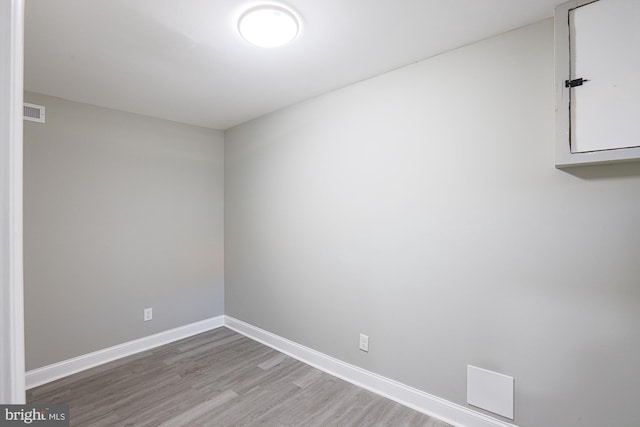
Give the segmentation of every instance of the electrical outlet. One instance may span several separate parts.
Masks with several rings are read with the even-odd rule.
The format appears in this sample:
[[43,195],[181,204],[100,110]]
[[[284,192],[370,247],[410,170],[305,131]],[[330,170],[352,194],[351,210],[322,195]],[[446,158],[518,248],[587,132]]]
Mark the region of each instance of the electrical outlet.
[[143,316],[144,321],[148,321],[152,320],[153,315],[152,314],[152,308],[148,308],[144,309],[144,318]]
[[359,348],[360,350],[366,352],[370,351],[369,350],[369,338],[367,335],[361,334],[360,333]]

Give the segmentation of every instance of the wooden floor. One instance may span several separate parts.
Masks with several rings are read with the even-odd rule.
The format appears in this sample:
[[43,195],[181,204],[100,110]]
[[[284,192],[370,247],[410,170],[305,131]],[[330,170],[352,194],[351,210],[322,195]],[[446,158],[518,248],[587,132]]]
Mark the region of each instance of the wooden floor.
[[72,426],[283,426],[406,426],[451,427],[446,424],[336,378],[225,328],[221,328],[88,370],[30,390],[27,394],[28,403],[69,404]]

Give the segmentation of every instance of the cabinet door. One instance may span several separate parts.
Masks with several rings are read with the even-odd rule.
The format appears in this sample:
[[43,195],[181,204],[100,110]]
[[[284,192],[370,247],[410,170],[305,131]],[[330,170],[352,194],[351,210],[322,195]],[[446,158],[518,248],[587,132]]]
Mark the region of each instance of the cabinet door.
[[556,45],[556,166],[560,167],[587,164],[640,160],[640,0],[572,0],[557,7],[555,17]]
[[640,0],[599,0],[574,9],[569,12],[571,65],[571,80],[583,78],[587,81],[570,89],[571,128],[571,152],[581,152],[616,149],[640,146]]

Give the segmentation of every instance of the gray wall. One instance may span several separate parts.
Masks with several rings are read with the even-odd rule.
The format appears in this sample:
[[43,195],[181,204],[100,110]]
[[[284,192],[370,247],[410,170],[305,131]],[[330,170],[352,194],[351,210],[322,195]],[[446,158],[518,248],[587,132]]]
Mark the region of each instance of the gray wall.
[[[25,122],[24,180],[25,300],[27,369],[32,369],[141,337],[222,314],[224,310],[223,253],[223,171],[224,149],[222,132],[97,107],[26,92],[24,101],[46,105],[46,124]],[[143,310],[152,306],[154,319],[143,323]]]
[[[225,234],[226,313],[304,345],[452,401],[465,405],[467,363],[516,377],[516,422],[522,426],[640,426],[638,408],[640,333],[640,163],[591,167],[566,171],[554,169],[554,77],[552,21],[542,22],[374,78],[236,127],[225,133]],[[370,335],[370,353],[358,351],[358,333]]]

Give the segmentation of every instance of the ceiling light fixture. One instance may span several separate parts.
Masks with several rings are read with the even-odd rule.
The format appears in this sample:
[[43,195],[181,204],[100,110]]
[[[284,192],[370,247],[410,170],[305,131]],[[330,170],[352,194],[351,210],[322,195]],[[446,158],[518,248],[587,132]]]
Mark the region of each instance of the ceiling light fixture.
[[289,10],[281,6],[273,5],[264,5],[252,8],[248,10],[240,16],[238,23],[238,29],[241,36],[249,42],[257,46],[265,48],[272,48],[284,45],[292,41],[297,35],[300,29],[298,20],[294,14]]

